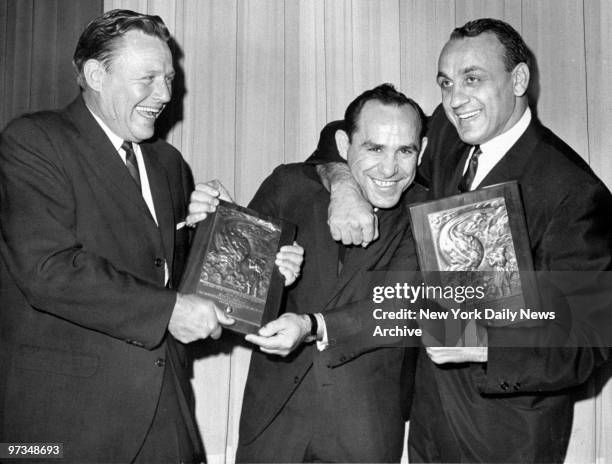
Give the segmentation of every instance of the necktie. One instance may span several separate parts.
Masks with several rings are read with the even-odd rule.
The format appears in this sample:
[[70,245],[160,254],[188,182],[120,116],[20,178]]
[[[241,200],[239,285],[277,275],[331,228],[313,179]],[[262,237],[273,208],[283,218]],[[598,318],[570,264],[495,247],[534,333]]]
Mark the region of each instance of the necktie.
[[469,162],[467,169],[462,178],[459,184],[459,189],[461,192],[465,192],[469,191],[472,183],[476,174],[478,166],[478,159],[482,152],[479,146],[475,146],[475,149]]
[[140,189],[141,188],[141,184],[138,165],[135,153],[132,146],[131,142],[124,141],[121,147],[126,153],[126,166],[130,174]]

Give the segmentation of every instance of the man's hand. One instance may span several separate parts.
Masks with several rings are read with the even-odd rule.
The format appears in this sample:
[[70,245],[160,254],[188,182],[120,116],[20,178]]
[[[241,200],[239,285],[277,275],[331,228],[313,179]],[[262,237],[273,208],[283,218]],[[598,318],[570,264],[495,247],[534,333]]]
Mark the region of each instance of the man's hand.
[[289,286],[295,282],[300,275],[300,271],[304,258],[304,249],[294,241],[293,245],[282,246],[276,256],[275,264],[277,265],[279,271],[285,278],[285,286]]
[[293,313],[285,313],[277,319],[272,321],[260,328],[257,335],[253,334],[249,334],[245,336],[246,340],[259,346],[263,352],[280,356],[285,357],[301,344],[310,333],[311,327],[311,321],[307,315],[300,315]]
[[488,356],[488,347],[426,347],[427,356],[436,364],[475,362],[487,362]]
[[222,326],[228,326],[234,324],[235,320],[228,316],[211,301],[200,297],[194,294],[177,294],[177,298],[172,315],[169,322],[168,327],[169,332],[178,340],[183,343],[189,343],[199,339],[204,339],[210,337],[217,340],[220,336],[222,331]]
[[373,212],[371,204],[364,198],[361,190],[351,173],[347,165],[343,163],[329,163],[317,166],[317,170],[325,186],[329,188],[331,195],[328,213],[328,222],[333,239],[341,242],[345,245],[360,245],[364,247],[379,237],[377,216]]
[[215,212],[219,202],[219,198],[233,203],[231,196],[219,180],[215,179],[204,183],[198,183],[195,188],[190,197],[190,202],[188,208],[188,215],[184,222],[191,226],[205,219],[209,213]]

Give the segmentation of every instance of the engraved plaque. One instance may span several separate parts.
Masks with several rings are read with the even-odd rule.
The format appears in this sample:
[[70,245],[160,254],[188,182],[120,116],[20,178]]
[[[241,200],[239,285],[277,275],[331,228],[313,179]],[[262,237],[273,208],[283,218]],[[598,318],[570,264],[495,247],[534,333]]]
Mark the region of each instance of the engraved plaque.
[[[484,289],[484,293],[477,302],[479,307],[500,310],[504,308],[519,309],[538,302],[537,286],[534,280],[532,259],[519,190],[516,182],[512,181],[433,201],[410,206],[410,211],[420,266],[429,284],[438,284],[456,287],[465,286],[480,287]],[[438,301],[442,306],[447,307],[448,302]],[[493,322],[489,325],[503,325],[503,322]]]
[[240,333],[252,333],[269,321],[277,317],[284,286],[284,278],[278,271],[274,263],[277,251],[284,245],[291,244],[295,235],[295,226],[284,221],[259,214],[252,210],[221,200],[215,213],[208,215],[206,219],[198,224],[189,255],[186,270],[179,289],[180,293],[195,293],[203,297],[211,299],[229,315],[235,319],[237,323],[227,328]]

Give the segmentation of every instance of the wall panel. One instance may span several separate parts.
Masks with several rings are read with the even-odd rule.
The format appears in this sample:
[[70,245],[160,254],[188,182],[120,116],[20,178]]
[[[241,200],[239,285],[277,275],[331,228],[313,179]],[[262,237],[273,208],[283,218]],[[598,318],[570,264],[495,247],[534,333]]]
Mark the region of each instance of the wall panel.
[[437,63],[440,50],[448,39],[450,33],[455,26],[455,14],[454,3],[441,0],[426,2],[419,0],[412,0],[400,3],[401,84],[401,89],[421,104],[426,114],[430,114],[440,102],[440,91],[436,83]]
[[259,185],[270,172],[272,167],[284,162],[284,2],[271,2],[267,0],[250,0],[238,2],[238,38],[236,59],[237,63],[236,114],[236,200],[242,203],[248,203]]
[[588,129],[588,141],[591,167],[604,179],[608,186],[612,186],[612,157],[610,153],[612,149],[612,99],[612,87],[609,82],[612,70],[612,2],[601,2],[585,1],[584,5],[586,65],[586,93],[588,109],[587,115]]
[[538,64],[540,96],[538,103],[538,114],[542,121],[583,157],[588,161],[587,124],[586,87],[586,76],[584,38],[583,4],[574,0],[524,0],[523,5],[523,37],[534,53]]

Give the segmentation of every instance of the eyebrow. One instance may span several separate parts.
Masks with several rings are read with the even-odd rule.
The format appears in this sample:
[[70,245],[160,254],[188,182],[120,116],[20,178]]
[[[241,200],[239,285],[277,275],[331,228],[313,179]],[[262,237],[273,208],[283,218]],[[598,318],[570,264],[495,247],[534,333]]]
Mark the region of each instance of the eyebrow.
[[409,145],[404,145],[399,148],[401,149],[406,149],[414,151],[418,151],[419,147],[414,143],[413,143]]
[[381,147],[385,145],[378,143],[376,143],[374,142],[368,139],[369,140],[365,140],[361,145],[363,147]]
[[[384,148],[385,146],[384,144],[376,143],[369,140],[365,140],[361,145],[363,147],[379,147]],[[397,149],[407,149],[411,150],[418,151],[419,147],[414,143],[412,143],[408,145],[402,145]]]
[[[462,75],[477,71],[479,72],[484,70],[480,67],[476,66],[470,66],[460,70],[460,74],[462,74]],[[436,78],[441,78],[441,77],[445,78],[449,78],[444,72],[440,71],[438,71]]]

